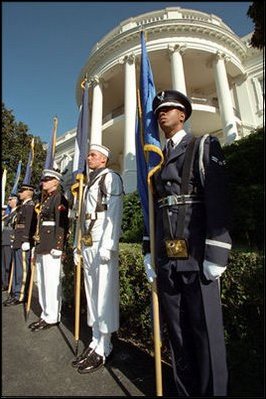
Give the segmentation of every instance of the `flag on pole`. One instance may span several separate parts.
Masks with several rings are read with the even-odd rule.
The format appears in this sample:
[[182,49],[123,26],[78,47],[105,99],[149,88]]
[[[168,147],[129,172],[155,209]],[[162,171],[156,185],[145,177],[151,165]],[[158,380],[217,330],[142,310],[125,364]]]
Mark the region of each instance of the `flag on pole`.
[[79,114],[75,144],[75,148],[73,164],[73,173],[72,175],[73,179],[73,183],[71,187],[72,194],[77,197],[78,193],[79,183],[80,179],[86,174],[86,161],[88,148],[89,126],[89,117],[88,94],[89,85],[85,78],[82,85],[83,91]]
[[32,167],[34,156],[34,138],[32,138],[31,142],[30,149],[27,166],[26,167],[26,171],[25,176],[23,182],[23,184],[30,185],[32,172]]
[[147,52],[143,30],[141,33],[141,57],[140,80],[140,89],[138,93],[138,117],[136,133],[136,151],[137,173],[137,183],[141,201],[146,231],[149,232],[148,188],[146,187],[150,184],[150,180],[155,171],[159,169],[163,161],[163,155],[159,135],[157,120],[152,109],[152,103],[156,93],[151,66]]
[[48,169],[53,170],[54,166],[54,158],[55,152],[56,138],[58,122],[58,118],[55,116],[53,120],[54,123],[51,138],[51,142],[50,140],[49,146],[47,150],[46,158],[45,162],[44,169]]
[[21,173],[21,171],[22,161],[20,160],[18,164],[18,165],[15,178],[12,190],[11,189],[11,194],[17,194],[18,189],[18,185]]
[[1,181],[2,187],[2,208],[4,207],[5,203],[5,193],[6,185],[7,171],[8,170],[4,169],[2,175],[2,183]]

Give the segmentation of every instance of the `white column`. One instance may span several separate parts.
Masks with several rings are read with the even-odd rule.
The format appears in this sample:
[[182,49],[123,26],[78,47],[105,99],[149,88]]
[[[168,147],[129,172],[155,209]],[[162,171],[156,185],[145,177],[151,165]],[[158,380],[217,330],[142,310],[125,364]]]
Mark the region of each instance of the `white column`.
[[173,90],[175,90],[179,91],[184,94],[187,95],[186,85],[185,78],[183,60],[182,55],[185,49],[185,46],[183,46],[176,44],[178,45],[171,46],[171,45],[167,48],[169,48],[171,63],[171,68],[172,86]]
[[221,117],[225,143],[229,144],[238,138],[238,134],[237,129],[231,96],[227,75],[225,65],[225,61],[229,60],[223,53],[217,52],[216,56],[213,62],[213,66],[214,76],[216,87],[219,105],[220,113]]
[[128,193],[135,191],[137,186],[136,167],[135,135],[136,111],[136,79],[135,60],[135,56],[132,54],[124,58],[125,68],[124,93],[124,113],[125,117],[124,138],[124,147],[123,170],[123,177],[125,192]]
[[91,79],[90,83],[92,84],[93,90],[92,107],[91,124],[90,143],[97,144],[102,144],[102,118],[103,106],[103,102],[102,83],[98,76],[96,76]]
[[[168,47],[170,54],[171,66],[172,88],[173,90],[177,90],[185,95],[187,95],[187,91],[186,86],[184,68],[182,55],[187,47],[184,45],[175,44],[177,45],[169,45]],[[191,127],[190,120],[187,120],[184,125],[184,129],[189,132],[191,131]]]

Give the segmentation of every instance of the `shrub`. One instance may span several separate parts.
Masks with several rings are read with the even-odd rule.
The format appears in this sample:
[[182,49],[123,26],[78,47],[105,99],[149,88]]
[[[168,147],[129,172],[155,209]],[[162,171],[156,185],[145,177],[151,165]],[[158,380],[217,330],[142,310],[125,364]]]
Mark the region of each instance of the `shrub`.
[[122,230],[121,242],[134,243],[141,242],[143,235],[143,218],[139,196],[137,192],[124,195],[123,206]]

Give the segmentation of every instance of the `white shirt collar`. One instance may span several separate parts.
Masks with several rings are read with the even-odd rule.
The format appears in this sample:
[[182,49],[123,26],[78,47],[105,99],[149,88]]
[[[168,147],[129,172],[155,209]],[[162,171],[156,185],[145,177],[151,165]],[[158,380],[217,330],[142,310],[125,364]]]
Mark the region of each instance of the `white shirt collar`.
[[[174,148],[180,143],[183,138],[187,133],[183,129],[174,134],[171,138],[174,144]],[[167,144],[170,139],[167,139],[166,144],[167,146]]]
[[23,205],[31,200],[31,198],[27,198],[29,199],[25,199],[22,203],[22,205]]

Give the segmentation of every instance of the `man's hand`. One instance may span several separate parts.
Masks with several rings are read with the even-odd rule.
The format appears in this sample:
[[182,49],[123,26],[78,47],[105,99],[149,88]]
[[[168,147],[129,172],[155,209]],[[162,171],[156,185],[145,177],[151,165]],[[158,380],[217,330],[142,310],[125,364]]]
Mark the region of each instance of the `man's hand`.
[[74,262],[75,266],[77,266],[79,262],[79,258],[80,258],[77,251],[77,248],[74,248],[73,254]]
[[111,257],[111,250],[106,249],[104,248],[100,248],[99,252],[101,260],[102,261],[105,263],[109,261],[110,261]]
[[222,273],[226,270],[226,266],[220,266],[211,262],[204,260],[203,265],[203,272],[207,280],[209,280],[214,281],[220,277],[221,277]]
[[23,242],[21,248],[23,251],[28,251],[30,248],[30,243],[28,242]]
[[60,257],[62,255],[62,251],[60,250],[54,249],[53,248],[50,252],[51,255],[56,258]]
[[146,274],[146,276],[149,282],[152,283],[156,277],[157,277],[155,272],[152,266],[151,265],[151,255],[152,254],[148,253],[144,256],[144,263]]

